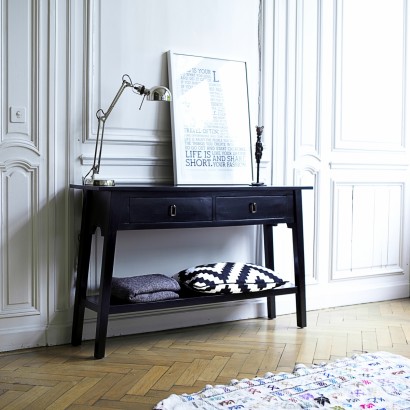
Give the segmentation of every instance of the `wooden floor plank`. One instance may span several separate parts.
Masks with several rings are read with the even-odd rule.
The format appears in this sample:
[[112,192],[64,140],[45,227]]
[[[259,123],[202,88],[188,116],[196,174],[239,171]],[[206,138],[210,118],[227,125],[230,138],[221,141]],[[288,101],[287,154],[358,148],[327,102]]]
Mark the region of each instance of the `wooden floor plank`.
[[278,370],[281,371],[287,372],[292,371],[296,362],[300,349],[300,345],[291,344],[287,344],[284,349],[282,355],[278,364]]
[[376,331],[365,331],[363,332],[362,333],[362,341],[363,351],[368,352],[374,351],[378,350],[377,340]]
[[401,326],[389,326],[389,330],[392,342],[392,343],[397,344],[405,344],[407,343],[406,338],[406,336]]
[[197,380],[211,382],[215,381],[228,361],[230,357],[228,356],[222,356],[216,355],[210,362],[206,367]]
[[258,350],[254,349],[256,350],[252,350],[243,364],[241,368],[240,373],[243,373],[257,375],[258,371],[262,364],[264,358],[266,354],[266,351],[262,350]]
[[332,336],[331,352],[330,352],[332,357],[345,357],[347,354],[347,337],[344,333],[344,335],[336,335]]
[[53,404],[48,407],[51,409],[63,409],[67,407],[76,401],[78,397],[82,396],[84,394],[96,384],[101,379],[93,377],[84,377],[81,381],[76,384],[70,389],[60,396]]
[[4,410],[8,410],[23,409],[28,407],[37,399],[48,393],[50,389],[44,386],[35,386],[29,391],[25,392],[22,394],[15,400],[11,402],[6,406],[5,405]]
[[258,374],[263,375],[268,372],[272,372],[272,369],[276,369],[277,366],[279,362],[281,355],[283,349],[281,348],[274,347],[272,348],[268,348],[265,353],[259,368]]
[[403,330],[404,335],[405,335],[407,345],[408,344],[410,344],[410,324],[406,323],[403,323],[401,326]]
[[153,385],[152,389],[157,390],[161,390],[166,391],[172,388],[176,380],[178,380],[187,369],[188,365],[186,362],[175,362],[159,380]]
[[242,353],[234,352],[222,370],[221,369],[220,376],[223,377],[232,379],[236,378],[239,372],[242,367],[248,356],[246,353]]
[[[22,391],[12,390],[14,391],[9,390],[11,391],[7,391],[0,396],[0,409],[2,409],[2,410],[6,408],[10,405],[10,403],[16,402],[21,395],[22,397],[23,392]],[[14,407],[9,407],[10,410]]]
[[364,351],[363,350],[363,346],[362,333],[359,331],[350,331],[350,329],[347,333],[347,351],[355,353]]
[[377,345],[379,349],[383,348],[384,347],[392,347],[393,343],[390,332],[388,326],[382,326],[376,328]]
[[155,365],[139,380],[135,384],[127,393],[129,395],[138,395],[142,396],[146,394],[158,381],[170,367],[160,366]]
[[177,379],[175,384],[180,385],[193,385],[201,374],[203,370],[210,362],[210,360],[196,359],[187,367],[187,368],[181,376]]
[[317,361],[326,361],[330,360],[332,345],[332,340],[333,340],[331,336],[326,336],[318,338],[314,355],[314,360]]
[[29,409],[45,409],[54,404],[56,400],[64,394],[74,386],[74,382],[60,382],[52,388],[49,388],[47,392],[38,398],[36,399],[33,398],[30,404]]
[[[75,401],[75,404],[81,404],[92,405],[98,401],[101,397],[103,395],[111,389],[115,384],[116,386],[119,376],[115,373],[113,374],[107,374],[103,377],[93,386],[89,389]],[[120,376],[121,380],[123,378]]]
[[120,401],[135,384],[137,380],[139,380],[146,374],[146,370],[133,370],[128,374],[120,378],[118,378],[116,383],[109,389],[105,393],[101,395],[101,398],[113,401]]
[[302,363],[306,364],[313,363],[317,344],[317,337],[310,337],[312,338],[308,338],[301,344],[299,352],[297,357],[296,360],[297,363]]

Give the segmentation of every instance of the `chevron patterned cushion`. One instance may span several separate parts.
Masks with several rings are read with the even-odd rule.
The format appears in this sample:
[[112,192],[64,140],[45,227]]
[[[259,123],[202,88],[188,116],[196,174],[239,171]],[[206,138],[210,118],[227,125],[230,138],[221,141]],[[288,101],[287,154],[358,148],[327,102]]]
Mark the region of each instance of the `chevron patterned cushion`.
[[222,263],[214,263],[192,267],[181,271],[173,276],[182,284],[192,290],[200,292],[219,294],[229,294],[255,292],[271,289],[287,283],[277,276],[273,270],[257,265],[249,263],[240,263],[224,262]]

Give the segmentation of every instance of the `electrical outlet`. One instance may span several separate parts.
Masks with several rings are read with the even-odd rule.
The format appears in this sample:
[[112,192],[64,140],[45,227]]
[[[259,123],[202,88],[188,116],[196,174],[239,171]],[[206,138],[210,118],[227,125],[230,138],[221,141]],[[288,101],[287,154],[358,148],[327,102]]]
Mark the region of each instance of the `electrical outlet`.
[[24,107],[19,107],[13,106],[11,107],[10,108],[10,122],[15,123],[25,123],[26,121],[26,108]]

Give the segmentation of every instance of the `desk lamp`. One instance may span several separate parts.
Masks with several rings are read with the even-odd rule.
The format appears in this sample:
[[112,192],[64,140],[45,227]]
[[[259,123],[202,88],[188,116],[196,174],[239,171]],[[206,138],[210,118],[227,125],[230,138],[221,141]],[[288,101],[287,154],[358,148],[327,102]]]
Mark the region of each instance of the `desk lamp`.
[[143,85],[136,83],[132,83],[131,78],[125,74],[122,78],[122,84],[107,111],[105,113],[101,108],[95,113],[98,121],[98,127],[95,148],[94,158],[92,167],[83,179],[83,184],[86,185],[109,186],[115,186],[115,180],[105,179],[95,179],[95,175],[99,174],[104,133],[105,123],[123,92],[126,88],[131,87],[134,92],[140,95],[144,95],[139,109],[140,111],[145,98],[149,101],[165,101],[170,102],[172,98],[171,93],[166,87],[160,86],[156,86],[148,89]]

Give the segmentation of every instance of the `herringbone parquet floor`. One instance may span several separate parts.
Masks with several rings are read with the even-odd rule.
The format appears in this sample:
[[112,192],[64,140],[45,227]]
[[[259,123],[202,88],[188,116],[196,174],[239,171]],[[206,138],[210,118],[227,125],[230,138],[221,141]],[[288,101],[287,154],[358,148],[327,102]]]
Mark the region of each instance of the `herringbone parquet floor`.
[[297,329],[295,315],[278,316],[275,320],[257,319],[109,339],[105,359],[93,360],[93,342],[84,342],[81,347],[61,346],[26,350],[0,354],[0,409],[135,409],[140,410],[151,409],[157,402],[173,393],[194,392],[209,384],[228,384],[231,379],[250,378],[264,374],[268,371],[291,371],[297,362],[308,364],[326,361],[366,351],[390,351],[410,358],[410,299],[396,300],[308,312],[308,328]]

